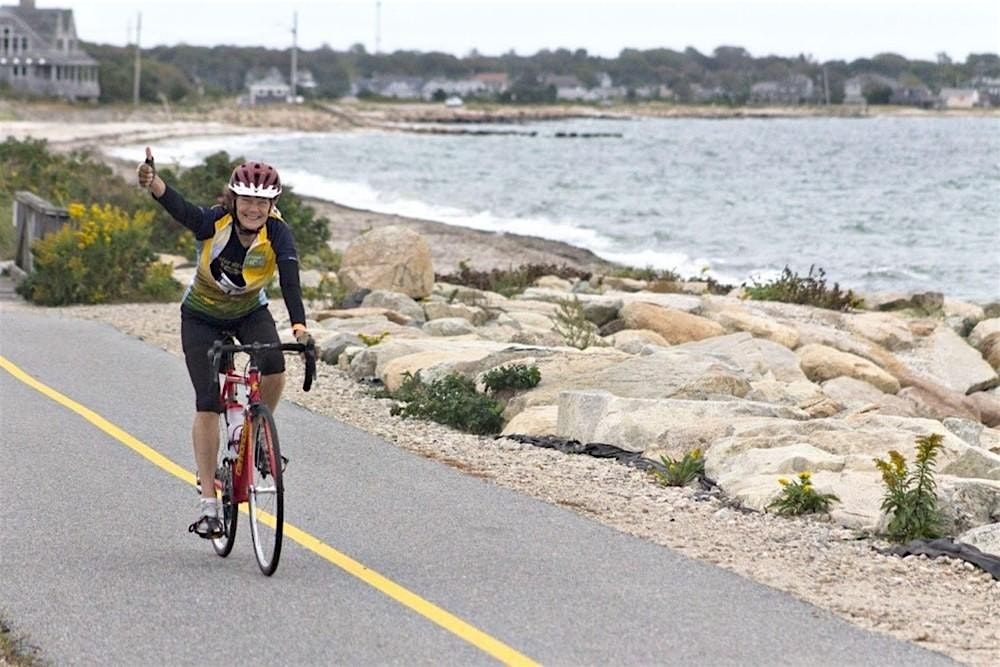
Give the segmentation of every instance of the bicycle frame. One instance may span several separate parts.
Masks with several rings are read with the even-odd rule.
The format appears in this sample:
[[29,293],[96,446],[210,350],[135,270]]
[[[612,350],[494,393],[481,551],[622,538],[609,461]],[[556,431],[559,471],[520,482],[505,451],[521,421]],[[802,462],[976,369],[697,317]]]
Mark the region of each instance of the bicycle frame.
[[[220,403],[224,409],[223,414],[228,414],[228,408],[239,406],[243,408],[243,424],[239,440],[236,444],[236,459],[233,468],[233,504],[247,503],[249,494],[250,472],[255,464],[253,448],[249,447],[252,421],[255,408],[262,401],[260,389],[261,374],[256,362],[256,353],[266,349],[278,349],[305,353],[306,368],[303,389],[308,392],[316,375],[316,358],[314,345],[297,343],[234,345],[216,341],[208,354],[213,370],[212,376],[217,382],[219,374],[224,374],[225,378],[220,388]],[[251,356],[244,373],[239,373],[234,369],[234,352],[247,352]],[[238,389],[242,386],[247,387],[248,392],[246,405],[239,401]],[[227,367],[219,366],[224,354],[229,354]],[[219,445],[231,449],[234,443],[228,441]],[[221,491],[221,486],[217,480],[216,488]]]
[[[243,420],[238,442],[228,441],[219,445],[226,447],[231,451],[235,450],[236,459],[233,468],[233,503],[238,504],[248,501],[250,478],[250,471],[255,464],[253,448],[249,446],[251,431],[253,408],[261,402],[260,385],[261,374],[252,357],[244,374],[240,374],[233,369],[226,369],[225,376],[220,395],[220,401],[228,417],[231,409],[237,407],[242,410]],[[239,399],[239,389],[242,385],[247,387],[247,401],[244,405]],[[221,484],[217,481],[217,489],[221,490]]]

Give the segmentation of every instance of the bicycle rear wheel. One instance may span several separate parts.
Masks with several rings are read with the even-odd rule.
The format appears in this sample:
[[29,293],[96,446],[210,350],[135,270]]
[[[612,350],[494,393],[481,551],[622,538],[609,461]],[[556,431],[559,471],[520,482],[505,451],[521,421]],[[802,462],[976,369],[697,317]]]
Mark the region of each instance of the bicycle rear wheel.
[[222,557],[228,556],[234,546],[238,520],[238,505],[233,502],[233,482],[231,454],[228,445],[228,433],[225,419],[220,414],[220,444],[218,462],[216,473],[216,490],[219,497],[220,518],[223,524],[225,532],[222,537],[212,539],[213,548],[218,555]]
[[283,500],[282,461],[274,419],[266,405],[257,405],[253,418],[250,444],[253,457],[249,494],[250,527],[256,559],[262,572],[269,577],[276,570],[280,556],[283,533]]

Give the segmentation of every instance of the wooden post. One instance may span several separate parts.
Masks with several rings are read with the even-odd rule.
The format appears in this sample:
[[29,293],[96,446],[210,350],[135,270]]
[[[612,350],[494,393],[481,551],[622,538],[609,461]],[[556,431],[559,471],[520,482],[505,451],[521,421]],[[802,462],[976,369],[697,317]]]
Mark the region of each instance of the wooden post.
[[19,191],[14,194],[13,218],[16,229],[17,246],[16,247],[15,264],[27,273],[31,273],[33,261],[31,247],[34,241],[58,230],[68,222],[69,218],[68,212],[27,191]]

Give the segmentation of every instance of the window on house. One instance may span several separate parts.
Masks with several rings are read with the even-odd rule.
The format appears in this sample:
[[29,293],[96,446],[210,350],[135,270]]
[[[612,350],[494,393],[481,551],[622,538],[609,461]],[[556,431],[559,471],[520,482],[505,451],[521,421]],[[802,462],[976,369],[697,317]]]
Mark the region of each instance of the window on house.
[[57,50],[63,50],[63,45],[64,43],[62,38],[57,38],[56,42],[56,46]]
[[27,37],[22,36],[21,41],[21,47],[22,51],[27,51],[28,49],[28,42]]
[[7,54],[9,50],[10,32],[10,28],[4,26],[2,34],[2,41],[0,41],[0,51],[3,55]]

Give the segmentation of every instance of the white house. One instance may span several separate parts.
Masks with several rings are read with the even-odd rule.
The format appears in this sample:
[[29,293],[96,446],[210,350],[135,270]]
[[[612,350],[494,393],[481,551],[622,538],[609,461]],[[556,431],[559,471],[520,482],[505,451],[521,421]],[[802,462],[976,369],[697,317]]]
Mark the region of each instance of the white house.
[[939,103],[941,107],[954,109],[965,108],[972,108],[979,105],[980,101],[980,95],[978,90],[971,88],[967,89],[953,88],[942,88],[938,96]]
[[75,28],[72,9],[37,9],[34,0],[21,0],[17,6],[0,6],[0,83],[6,83],[11,89],[72,100],[85,99],[96,100],[100,94],[98,63],[81,49]]
[[270,103],[285,103],[291,95],[291,89],[278,69],[272,67],[263,77],[250,81],[247,86],[248,92],[248,101],[251,106]]

